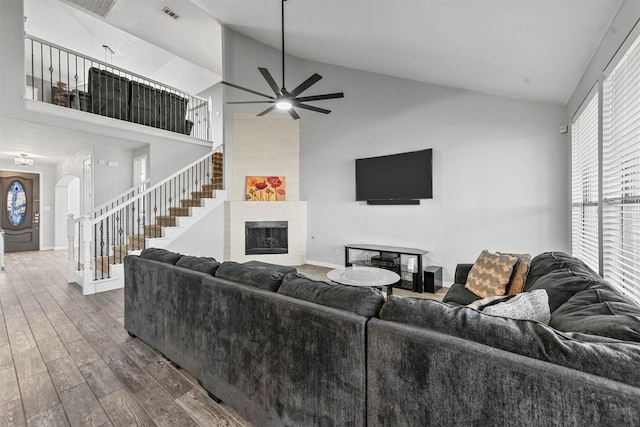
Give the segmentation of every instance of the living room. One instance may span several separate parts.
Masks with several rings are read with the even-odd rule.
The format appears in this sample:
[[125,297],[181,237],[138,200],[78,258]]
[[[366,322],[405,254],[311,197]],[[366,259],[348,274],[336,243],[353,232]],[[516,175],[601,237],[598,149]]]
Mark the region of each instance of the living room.
[[[599,65],[597,55],[575,92],[564,87],[563,94],[546,94],[546,101],[526,100],[425,83],[287,56],[288,80],[298,83],[316,71],[326,78],[316,85],[320,92],[345,91],[345,98],[331,102],[332,114],[320,117],[308,111],[300,122],[300,181],[299,199],[308,202],[307,261],[331,267],[342,264],[345,243],[361,241],[420,248],[429,251],[426,264],[442,266],[445,282],[452,280],[454,264],[462,260],[472,260],[490,241],[492,247],[535,253],[551,248],[570,251],[570,223],[569,184],[570,141],[567,133],[560,133],[593,83],[588,80]],[[434,198],[416,206],[369,206],[355,201],[354,164],[356,158],[399,153],[426,148],[434,149]],[[224,27],[225,80],[250,87],[261,82],[257,66],[279,70],[279,51]],[[170,162],[188,161],[203,152],[193,148],[193,154],[173,149],[168,141],[149,145],[152,180],[160,179],[158,171],[171,170]],[[605,44],[598,52],[603,59],[631,28],[632,13],[617,13],[613,27],[628,30],[606,31],[599,29]],[[228,151],[233,147],[233,112],[255,112],[255,108],[226,104],[220,125]],[[99,131],[75,133],[71,128],[57,138],[55,128],[51,135],[57,139],[89,139],[96,145],[108,146],[114,138],[98,135]],[[43,248],[64,247],[52,237],[53,215],[42,211],[44,229]],[[54,206],[50,195],[65,166],[46,175],[57,175],[45,184],[45,206]],[[129,187],[124,182],[108,186],[108,193],[94,192],[95,201],[105,200]],[[223,96],[229,101],[246,99],[242,92],[226,87]],[[129,155],[132,159],[149,140],[148,136],[132,149]],[[242,200],[244,189],[227,188],[236,200]],[[265,166],[255,174],[278,175],[278,171]],[[129,175],[127,170],[120,174],[107,167],[103,176]],[[226,169],[226,183],[231,186],[231,168]],[[519,86],[535,86],[535,82],[520,80]],[[125,141],[133,136],[121,131],[117,135]],[[56,127],[73,125],[60,118]],[[214,224],[222,236],[225,224]],[[16,116],[14,110],[4,117]],[[7,110],[17,108],[4,104]],[[320,158],[332,161],[317,162]]]
[[[318,93],[343,91],[346,97],[317,104],[332,110],[327,116],[303,110],[300,121],[294,121],[286,114],[272,115],[267,119],[298,127],[298,177],[281,169],[279,163],[264,163],[247,175],[288,176],[293,189],[288,200],[306,202],[305,263],[330,268],[344,267],[345,245],[356,242],[426,249],[425,265],[442,266],[445,286],[454,283],[458,263],[472,263],[483,249],[536,254],[548,251],[572,253],[571,184],[571,134],[565,131],[611,59],[633,29],[640,15],[640,2],[629,0],[621,2],[593,2],[606,14],[603,27],[585,29],[579,37],[593,41],[571,86],[537,97],[503,95],[495,88],[476,89],[424,82],[287,55],[287,85],[293,87],[315,72],[325,77],[312,89]],[[11,100],[4,94],[1,108],[3,125],[20,121],[31,141],[22,148],[36,157],[35,169],[43,178],[43,206],[55,207],[56,182],[70,171],[81,176],[83,152],[88,141],[95,156],[120,165],[96,169],[102,189],[96,188],[95,198],[102,201],[130,187],[131,169],[128,163],[141,153],[148,154],[155,181],[205,153],[210,148],[154,133],[141,133],[96,122],[80,126],[69,117],[53,117],[42,111],[24,113],[23,71],[5,65],[1,65],[3,80],[20,83],[17,88],[10,84]],[[355,159],[426,149],[433,149],[433,198],[412,206],[371,206],[355,200]],[[257,68],[266,67],[279,76],[280,50],[227,27],[222,27],[225,81],[270,93]],[[215,97],[220,114],[219,127],[225,151],[225,186],[228,202],[244,201],[245,190],[234,175],[234,141],[238,133],[233,120],[261,120],[255,116],[263,108],[225,104],[221,101],[246,101],[250,95],[218,84],[198,94]],[[180,252],[226,260],[223,244],[228,220],[218,211],[201,231],[193,229],[181,243]],[[56,209],[43,209],[41,249],[65,249],[56,238]],[[7,20],[7,11],[0,14],[2,46],[21,46],[23,26]],[[516,76],[495,76],[499,80],[537,91],[537,70],[526,69]],[[15,171],[13,160],[19,150],[5,150],[4,141],[20,141],[21,133],[4,131],[0,167]],[[49,133],[48,148],[31,143],[35,137]],[[66,140],[70,155],[50,154]],[[18,16],[17,0],[10,0],[11,12]],[[189,247],[187,243],[200,237],[197,244]],[[213,248],[205,242],[213,239],[217,241]],[[106,297],[96,297],[93,301],[104,302]],[[483,70],[468,69],[470,75]],[[121,178],[111,185],[114,176]]]

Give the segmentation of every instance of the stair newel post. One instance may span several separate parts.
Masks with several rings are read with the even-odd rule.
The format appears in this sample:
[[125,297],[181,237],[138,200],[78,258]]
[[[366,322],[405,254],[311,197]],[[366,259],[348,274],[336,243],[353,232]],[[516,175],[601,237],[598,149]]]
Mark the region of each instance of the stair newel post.
[[74,240],[75,242],[75,227],[76,223],[75,218],[73,213],[69,213],[67,220],[67,228],[68,250],[68,260],[67,267],[68,275],[67,273],[69,283],[73,282],[73,273],[75,272],[76,266]]
[[82,262],[83,268],[82,272],[83,282],[83,295],[86,295],[95,293],[95,286],[91,284],[93,280],[91,269],[91,257],[92,229],[91,224],[92,222],[89,216],[85,216],[80,220],[81,224],[81,230],[82,236],[81,240],[82,244]]
[[213,106],[212,104],[212,100],[211,96],[209,96],[207,102],[207,140],[212,141],[213,139],[212,115]]

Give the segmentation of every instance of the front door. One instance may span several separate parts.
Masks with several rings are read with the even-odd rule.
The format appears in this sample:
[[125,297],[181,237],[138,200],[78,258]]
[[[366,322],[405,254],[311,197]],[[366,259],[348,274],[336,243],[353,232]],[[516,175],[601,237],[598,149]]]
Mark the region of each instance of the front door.
[[5,233],[5,252],[13,252],[39,250],[39,221],[40,217],[39,198],[39,174],[0,171],[0,198],[2,206],[2,214],[0,224]]

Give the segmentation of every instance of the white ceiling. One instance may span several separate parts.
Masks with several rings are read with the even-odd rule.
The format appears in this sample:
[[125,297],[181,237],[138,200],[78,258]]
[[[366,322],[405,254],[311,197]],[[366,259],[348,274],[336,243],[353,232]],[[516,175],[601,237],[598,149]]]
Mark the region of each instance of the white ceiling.
[[[566,104],[619,7],[622,0],[339,0],[290,0],[285,3],[286,52],[298,57],[425,82],[488,93],[561,104]],[[275,47],[279,47],[280,0],[190,0],[234,30]]]
[[[565,105],[609,26],[623,0],[289,0],[285,3],[286,53],[302,58],[424,82],[494,94]],[[109,45],[116,53],[112,58],[113,64],[193,93],[198,93],[220,80],[222,72],[221,24],[278,49],[280,45],[280,0],[118,0],[105,19],[96,17],[69,5],[67,0],[25,0],[25,15],[29,17],[25,29],[28,33],[100,59],[105,59],[103,44]],[[19,123],[4,120],[0,135],[3,147],[0,157],[6,157],[9,151],[37,153],[35,145],[31,151],[20,148],[46,139],[47,130],[37,126],[26,132]],[[164,6],[170,7],[181,17],[175,22],[161,11]],[[58,151],[58,156],[48,152],[49,163],[66,154]],[[76,144],[70,144],[68,150],[76,150]]]
[[[285,36],[287,53],[302,58],[419,81],[489,93],[565,105],[623,0],[288,0],[285,4]],[[186,84],[201,90],[216,82],[222,72],[220,24],[274,47],[280,48],[280,0],[116,0],[115,5],[103,21],[118,28],[121,32],[99,25],[101,20],[87,21],[87,14],[71,7],[67,0],[25,0],[28,14],[34,15],[26,30],[53,34],[75,45],[81,43],[103,57],[102,43],[115,49],[114,65],[142,68],[148,75],[171,79],[180,75]],[[181,17],[176,22],[161,11],[167,5]]]

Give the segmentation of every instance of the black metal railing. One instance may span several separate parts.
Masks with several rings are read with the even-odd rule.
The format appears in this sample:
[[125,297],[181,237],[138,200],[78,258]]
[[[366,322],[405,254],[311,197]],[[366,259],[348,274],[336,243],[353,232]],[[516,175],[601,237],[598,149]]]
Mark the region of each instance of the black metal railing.
[[182,91],[96,59],[88,57],[76,52],[32,36],[27,36],[25,49],[27,57],[26,98],[49,103],[90,113],[178,133],[205,140],[212,140],[211,119],[211,101]]
[[212,198],[215,190],[222,189],[222,153],[218,151],[207,155],[157,184],[124,201],[112,202],[113,206],[107,211],[91,218],[92,230],[92,245],[91,252],[94,268],[94,280],[111,278],[109,265],[122,263],[128,251],[146,249],[146,239],[162,237],[162,228],[177,225],[177,217],[188,216],[189,208],[201,206],[203,198]]

